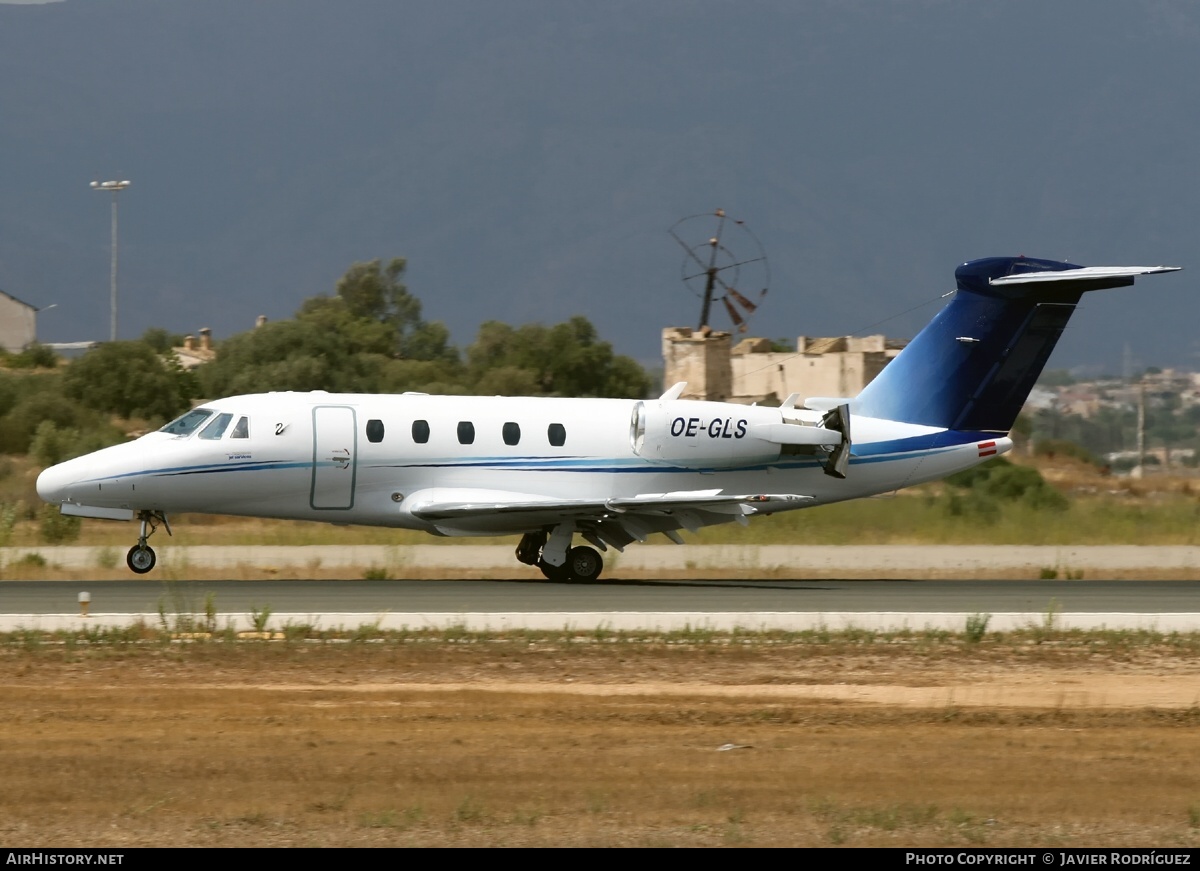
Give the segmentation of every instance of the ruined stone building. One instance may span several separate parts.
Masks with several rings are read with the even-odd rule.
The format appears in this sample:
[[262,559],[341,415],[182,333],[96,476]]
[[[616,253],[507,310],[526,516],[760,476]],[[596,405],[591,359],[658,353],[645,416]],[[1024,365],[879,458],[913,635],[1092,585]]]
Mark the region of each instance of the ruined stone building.
[[730,333],[708,329],[696,330],[679,327],[663,329],[664,390],[679,381],[689,382],[683,397],[719,401],[772,403],[781,401],[793,392],[805,397],[854,397],[907,344],[906,340],[889,339],[882,336],[818,338],[799,336],[795,351],[772,351],[768,339],[746,338],[733,347]]

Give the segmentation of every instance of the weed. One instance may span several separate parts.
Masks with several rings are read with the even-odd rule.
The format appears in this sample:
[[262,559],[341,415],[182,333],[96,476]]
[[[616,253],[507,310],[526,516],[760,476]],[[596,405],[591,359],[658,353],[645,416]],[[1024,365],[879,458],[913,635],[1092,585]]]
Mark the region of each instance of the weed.
[[1200,805],[1193,804],[1189,806],[1188,813],[1189,827],[1194,829],[1196,828],[1200,828]]
[[321,634],[314,624],[306,623],[294,623],[289,620],[280,628],[286,641],[299,641],[317,637]]
[[733,845],[745,843],[747,839],[743,831],[742,826],[745,816],[744,812],[739,808],[728,815],[724,834],[724,838],[726,842]]
[[273,610],[268,604],[261,607],[252,604],[250,611],[251,622],[255,632],[264,632]]
[[217,614],[215,593],[209,590],[205,596],[205,617],[203,626],[205,631],[211,633],[216,631],[216,620]]
[[472,823],[481,821],[484,817],[484,811],[482,805],[472,796],[468,795],[463,799],[455,810],[454,817],[458,822]]
[[991,615],[984,613],[973,613],[967,616],[965,633],[967,642],[971,644],[977,644],[984,638]]
[[517,825],[535,826],[540,819],[546,814],[540,807],[528,810],[517,809],[513,814],[512,821]]
[[1057,568],[1048,567],[1044,567],[1040,570],[1039,579],[1044,580],[1053,580],[1058,578],[1058,572]]
[[382,638],[383,634],[380,629],[383,618],[381,614],[373,623],[367,624],[362,624],[352,631],[350,638],[351,641],[368,641]]
[[364,828],[397,828],[399,825],[399,820],[397,814],[394,810],[389,809],[384,811],[363,813],[359,819],[359,825]]
[[0,547],[7,546],[11,540],[13,532],[18,516],[18,506],[15,504],[5,504],[0,507]]
[[13,562],[11,566],[26,568],[45,568],[48,564],[46,558],[37,552],[27,552],[18,559]]
[[1048,633],[1052,633],[1057,627],[1057,622],[1058,616],[1061,612],[1061,606],[1057,599],[1051,599],[1047,606],[1043,616],[1043,629]]
[[378,567],[372,566],[363,571],[363,580],[390,580],[390,574],[386,567]]

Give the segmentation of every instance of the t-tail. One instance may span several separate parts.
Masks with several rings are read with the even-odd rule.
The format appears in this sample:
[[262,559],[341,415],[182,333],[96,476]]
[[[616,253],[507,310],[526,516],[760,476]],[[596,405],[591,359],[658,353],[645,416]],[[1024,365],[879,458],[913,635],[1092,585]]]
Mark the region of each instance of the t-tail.
[[1022,257],[1001,257],[969,261],[956,268],[957,293],[951,303],[864,389],[852,406],[857,415],[962,431],[1009,432],[1084,292],[1132,285],[1137,275],[1176,271],[1180,267],[1082,267],[1070,263]]

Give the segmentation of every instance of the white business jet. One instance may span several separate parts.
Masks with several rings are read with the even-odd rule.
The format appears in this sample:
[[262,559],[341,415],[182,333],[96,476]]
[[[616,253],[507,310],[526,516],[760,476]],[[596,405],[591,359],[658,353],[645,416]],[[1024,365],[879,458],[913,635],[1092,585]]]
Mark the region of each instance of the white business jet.
[[1061,262],[1013,257],[974,260],[957,267],[955,299],[855,398],[787,398],[779,408],[681,400],[682,383],[655,400],[306,393],[285,392],[237,396],[203,404],[152,434],[47,468],[37,479],[38,495],[73,516],[140,521],[140,533],[126,560],[136,574],[151,571],[157,559],[147,540],[173,513],[190,512],[306,520],[414,529],[445,536],[520,535],[515,557],[557,581],[593,581],[602,574],[602,553],[660,533],[681,544],[679,531],[888,492],[964,470],[1011,449],[1009,430],[1084,291],[1132,285],[1138,275],[1175,271],[1178,267],[1083,267]]

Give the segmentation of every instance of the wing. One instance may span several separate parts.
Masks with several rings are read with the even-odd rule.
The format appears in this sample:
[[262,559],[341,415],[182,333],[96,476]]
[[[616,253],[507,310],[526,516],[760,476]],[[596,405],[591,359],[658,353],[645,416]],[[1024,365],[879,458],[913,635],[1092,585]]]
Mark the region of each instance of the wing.
[[707,525],[735,520],[744,522],[748,516],[799,507],[815,500],[810,496],[791,494],[724,494],[717,490],[653,493],[603,499],[556,499],[514,492],[452,488],[437,488],[411,494],[405,502],[408,512],[447,531],[493,532],[500,534],[572,521],[586,536],[590,533],[619,549],[634,540],[644,540],[650,533],[661,532],[679,542],[675,530],[685,528],[693,531]]

